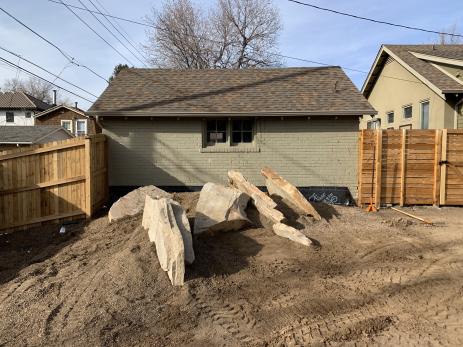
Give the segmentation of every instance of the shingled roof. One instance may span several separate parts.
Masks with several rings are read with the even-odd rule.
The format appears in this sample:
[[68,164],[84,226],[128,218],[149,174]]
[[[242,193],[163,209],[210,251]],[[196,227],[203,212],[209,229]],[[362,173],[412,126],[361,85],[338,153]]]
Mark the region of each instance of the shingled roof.
[[260,114],[264,115],[281,114],[330,115],[351,115],[376,114],[375,110],[361,94],[340,67],[319,67],[315,68],[289,68],[226,70],[180,70],[158,69],[140,69],[132,68],[123,70],[110,84],[89,110],[89,114],[126,116],[149,115],[177,116],[197,114],[203,116],[218,114]]
[[[39,126],[4,126],[0,127],[0,144],[33,144],[46,137],[58,131],[63,131],[68,132],[63,127],[55,125],[41,125]],[[73,135],[69,133],[70,137]]]
[[433,61],[424,57],[432,57],[449,59],[463,66],[463,45],[383,45],[380,50],[376,59],[362,89],[363,94],[368,97],[383,67],[389,56],[395,57],[413,70],[418,78],[422,78],[437,88],[442,94],[449,93],[458,93],[463,92],[463,83],[458,82],[457,79],[453,78],[433,65]]
[[42,111],[47,109],[53,106],[40,100],[26,93],[22,92],[6,92],[4,93],[0,92],[0,109],[24,109]]

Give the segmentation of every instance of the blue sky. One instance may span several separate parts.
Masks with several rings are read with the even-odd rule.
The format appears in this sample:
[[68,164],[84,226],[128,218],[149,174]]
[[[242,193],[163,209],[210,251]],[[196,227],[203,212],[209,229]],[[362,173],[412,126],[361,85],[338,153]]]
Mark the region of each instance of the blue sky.
[[[301,6],[284,0],[274,0],[275,5],[279,8],[283,25],[280,41],[280,52],[285,55],[293,56],[361,70],[368,71],[381,43],[410,44],[432,43],[437,40],[436,35],[370,23],[336,15]],[[61,47],[80,62],[90,67],[105,77],[109,76],[117,63],[123,62],[122,58],[80,22],[64,6],[44,0],[0,0],[0,6]],[[452,24],[456,24],[459,31],[463,31],[463,6],[460,0],[445,1],[445,7],[439,1],[400,0],[381,1],[365,0],[306,0],[314,4],[360,15],[407,25],[423,27],[439,31],[449,28]],[[58,73],[64,68],[62,77],[98,95],[104,90],[106,83],[80,68],[68,65],[66,59],[53,48],[36,37],[0,11],[0,45],[22,55],[53,72]],[[98,0],[113,15],[140,21],[154,7],[159,7],[161,1],[139,0],[122,1],[118,0]],[[129,58],[129,53],[87,13],[75,10],[85,19],[104,37]],[[145,41],[146,36],[144,27],[123,22],[119,22],[137,45]],[[6,78],[15,77],[18,72],[0,62],[0,86]],[[366,75],[346,70],[345,71],[360,89]],[[35,72],[40,71],[0,50],[1,56]],[[285,66],[311,66],[311,64],[287,59]],[[91,104],[63,92],[72,101],[78,101],[80,106],[85,109]],[[194,1],[206,7],[212,4],[213,0],[199,1]],[[78,0],[63,0],[68,3],[81,6]],[[90,7],[88,0],[80,0]],[[53,81],[53,77],[39,74]],[[25,77],[25,73],[20,73],[19,77]],[[66,86],[62,81],[56,83]]]

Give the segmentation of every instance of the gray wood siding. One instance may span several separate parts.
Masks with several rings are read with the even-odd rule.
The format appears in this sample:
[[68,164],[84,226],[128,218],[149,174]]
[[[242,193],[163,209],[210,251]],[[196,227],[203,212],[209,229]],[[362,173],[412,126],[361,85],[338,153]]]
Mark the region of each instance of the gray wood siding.
[[103,121],[103,133],[109,137],[109,175],[110,185],[115,186],[145,185],[152,184],[163,186],[202,185],[208,181],[226,183],[228,169],[238,169],[255,184],[264,186],[264,180],[260,174],[261,167],[270,166],[297,186],[347,186],[356,197],[357,173],[357,161],[358,117],[321,118],[284,118],[262,118],[257,120],[256,144],[261,150],[257,152],[207,153],[201,152],[202,142],[202,119],[126,119],[105,117]]

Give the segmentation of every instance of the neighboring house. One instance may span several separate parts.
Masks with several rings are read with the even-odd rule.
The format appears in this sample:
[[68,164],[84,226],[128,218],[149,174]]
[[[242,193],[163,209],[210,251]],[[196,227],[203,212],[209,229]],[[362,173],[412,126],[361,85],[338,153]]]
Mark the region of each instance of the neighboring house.
[[4,93],[0,92],[0,126],[34,126],[34,114],[45,110],[53,106],[23,92],[6,92]]
[[73,137],[72,134],[60,126],[33,126],[29,127],[21,126],[12,126],[4,127],[0,126],[0,151],[19,147],[45,143],[53,141],[65,140]]
[[357,149],[359,117],[364,114],[375,114],[376,112],[339,67],[321,67],[317,68],[279,68],[275,69],[209,70],[126,69],[121,71],[87,112],[96,117],[109,139],[109,177],[111,186],[137,186],[151,184],[167,187],[197,187],[209,182],[227,182],[227,170],[238,169],[255,184],[264,185],[260,171],[262,167],[269,166],[299,187],[348,187],[356,196],[357,172]]
[[93,117],[86,115],[84,111],[76,107],[72,107],[64,105],[57,105],[35,115],[35,119],[36,125],[60,125],[76,136],[82,136],[92,134],[100,133],[101,129],[98,125]]
[[398,129],[402,128],[415,129],[463,128],[463,45],[383,45],[379,52],[362,89],[363,94],[378,112],[378,116],[373,118],[365,116],[361,123],[361,128]]

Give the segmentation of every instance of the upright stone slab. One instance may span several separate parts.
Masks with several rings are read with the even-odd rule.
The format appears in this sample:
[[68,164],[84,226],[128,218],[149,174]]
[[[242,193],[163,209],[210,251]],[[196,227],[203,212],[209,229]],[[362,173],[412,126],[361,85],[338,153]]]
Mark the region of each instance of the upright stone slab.
[[250,182],[238,171],[230,170],[228,174],[230,184],[234,187],[250,196],[254,205],[260,214],[262,215],[273,223],[279,223],[283,221],[285,217],[281,212],[276,209],[277,205],[270,197]]
[[145,201],[145,197],[149,196],[155,199],[164,198],[171,198],[172,195],[159,188],[152,185],[148,186],[141,187],[132,191],[121,198],[114,203],[111,207],[108,213],[108,217],[110,222],[115,221],[124,217],[128,216],[132,216],[142,212],[144,207]]
[[151,225],[158,225],[158,219],[163,217],[162,216],[159,210],[160,207],[159,200],[166,200],[166,202],[171,208],[175,219],[170,222],[175,222],[174,228],[178,228],[181,234],[183,240],[185,256],[185,262],[188,264],[192,264],[195,259],[190,225],[186,214],[181,205],[177,202],[171,199],[154,199],[149,196],[146,196],[142,222],[142,227],[150,231],[149,232],[150,241],[155,242],[155,232],[151,230]]
[[157,200],[153,199],[152,203],[153,213],[153,217],[148,231],[150,240],[155,243],[156,250],[161,268],[166,271],[173,286],[179,286],[184,284],[185,264],[185,257],[184,244],[181,232],[177,224],[174,212],[172,206],[167,199],[161,199]]
[[313,242],[301,232],[298,230],[290,226],[286,225],[282,223],[278,223],[273,225],[273,230],[275,234],[306,246],[310,246]]
[[276,173],[276,172],[269,168],[262,168],[261,173],[266,179],[266,186],[270,195],[279,196],[282,200],[285,203],[293,208],[298,212],[303,214],[312,216],[315,220],[321,220],[321,216],[319,214],[312,205],[300,192],[297,188]]
[[205,232],[232,231],[239,230],[251,223],[246,216],[245,209],[250,198],[248,195],[234,188],[224,186],[212,183],[208,183],[201,189],[199,200],[196,207],[196,211],[194,229],[194,234],[200,234]]

